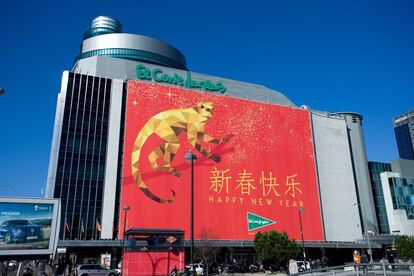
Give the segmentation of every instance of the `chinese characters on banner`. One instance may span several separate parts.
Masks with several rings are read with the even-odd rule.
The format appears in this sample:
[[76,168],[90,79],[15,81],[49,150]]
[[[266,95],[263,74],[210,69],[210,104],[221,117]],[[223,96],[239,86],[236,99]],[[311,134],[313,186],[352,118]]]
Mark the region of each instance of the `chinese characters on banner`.
[[[250,202],[245,204],[258,205],[266,205],[279,204],[280,207],[304,207],[302,200],[297,201],[296,197],[303,194],[298,181],[298,175],[294,174],[283,179],[283,184],[281,185],[277,178],[272,176],[272,171],[267,175],[262,171],[259,179],[253,178],[251,173],[246,172],[246,170],[237,174],[239,179],[235,180],[237,186],[233,187],[232,184],[232,177],[229,169],[223,170],[218,170],[215,166],[211,172],[210,181],[211,186],[210,187],[209,203],[229,204],[243,204],[246,195]],[[232,192],[229,192],[229,186],[234,188],[230,190]]]

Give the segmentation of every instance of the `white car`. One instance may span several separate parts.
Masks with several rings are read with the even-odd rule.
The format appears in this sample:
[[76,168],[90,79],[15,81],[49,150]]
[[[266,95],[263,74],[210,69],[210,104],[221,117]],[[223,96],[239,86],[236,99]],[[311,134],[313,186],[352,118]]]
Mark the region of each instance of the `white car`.
[[119,274],[114,270],[112,269],[107,269],[98,264],[81,264],[83,265],[78,265],[76,269],[77,275],[78,276],[104,276],[115,276]]
[[197,263],[193,264],[189,264],[185,266],[185,268],[186,270],[191,272],[194,271],[194,267],[195,269],[195,271],[197,275],[204,275],[204,267],[202,263]]

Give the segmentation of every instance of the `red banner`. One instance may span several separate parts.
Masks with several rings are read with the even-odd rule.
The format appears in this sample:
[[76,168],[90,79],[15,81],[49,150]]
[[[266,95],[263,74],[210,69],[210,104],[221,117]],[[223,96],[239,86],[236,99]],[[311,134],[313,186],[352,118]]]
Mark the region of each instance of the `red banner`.
[[[189,239],[191,167],[183,158],[190,149],[196,154],[197,158],[194,165],[195,239],[252,240],[257,231],[287,231],[290,237],[300,240],[299,208],[305,208],[301,215],[305,240],[324,240],[315,166],[309,110],[305,110],[239,99],[213,94],[130,81],[128,85],[125,132],[121,207],[127,205],[131,206],[127,216],[127,228],[168,228],[183,229]],[[123,233],[122,222],[119,228]],[[121,222],[124,218],[121,211]]]

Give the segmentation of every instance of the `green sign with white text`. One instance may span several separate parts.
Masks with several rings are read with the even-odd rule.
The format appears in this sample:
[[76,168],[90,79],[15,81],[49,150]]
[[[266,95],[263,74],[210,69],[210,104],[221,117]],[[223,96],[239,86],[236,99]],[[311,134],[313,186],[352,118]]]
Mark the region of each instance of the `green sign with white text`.
[[277,223],[275,221],[268,219],[252,213],[248,212],[247,213],[248,231],[256,230],[257,229]]
[[147,80],[162,83],[168,83],[179,86],[184,87],[188,89],[193,89],[197,90],[224,93],[226,90],[225,86],[219,81],[214,83],[209,80],[202,80],[198,81],[191,78],[191,75],[189,71],[186,72],[186,77],[184,78],[177,74],[170,75],[166,73],[164,73],[162,69],[158,68],[151,69],[143,65],[140,64],[136,66],[136,76],[141,80]]

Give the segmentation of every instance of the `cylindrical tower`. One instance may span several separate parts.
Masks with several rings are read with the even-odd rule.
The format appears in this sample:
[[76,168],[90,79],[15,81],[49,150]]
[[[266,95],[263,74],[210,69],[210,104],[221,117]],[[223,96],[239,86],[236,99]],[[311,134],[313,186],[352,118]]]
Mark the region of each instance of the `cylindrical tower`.
[[348,137],[351,148],[351,155],[358,198],[359,203],[354,204],[358,206],[362,215],[363,224],[362,225],[364,234],[365,232],[370,231],[374,233],[378,233],[378,225],[376,217],[375,208],[369,174],[368,166],[365,143],[362,125],[362,120],[363,118],[361,114],[350,112],[340,112],[335,114],[343,116],[346,120],[348,132]]
[[107,16],[99,16],[94,19],[93,19],[92,23],[91,28],[84,32],[84,40],[88,39],[89,38],[101,35],[113,33],[122,33],[122,26],[121,22],[114,18]]
[[187,66],[185,57],[179,50],[164,42],[153,38],[141,35],[122,33],[122,24],[116,19],[106,16],[97,16],[92,22],[91,28],[84,33],[84,38],[79,55],[75,58],[75,63],[79,60],[95,56],[107,56],[115,58],[125,59],[144,62],[173,68],[187,70]]

